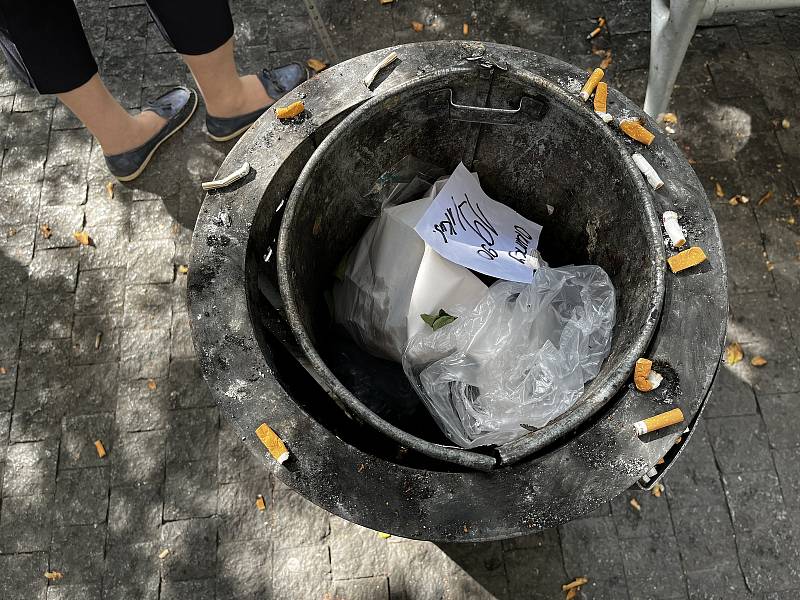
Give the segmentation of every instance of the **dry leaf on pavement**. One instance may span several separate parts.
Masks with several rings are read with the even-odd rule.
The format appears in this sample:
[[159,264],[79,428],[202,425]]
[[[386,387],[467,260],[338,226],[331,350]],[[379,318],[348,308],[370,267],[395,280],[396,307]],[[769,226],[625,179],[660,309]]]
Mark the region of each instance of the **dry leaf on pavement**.
[[742,360],[744,356],[741,346],[738,342],[732,342],[726,347],[725,352],[725,362],[730,365],[734,365]]

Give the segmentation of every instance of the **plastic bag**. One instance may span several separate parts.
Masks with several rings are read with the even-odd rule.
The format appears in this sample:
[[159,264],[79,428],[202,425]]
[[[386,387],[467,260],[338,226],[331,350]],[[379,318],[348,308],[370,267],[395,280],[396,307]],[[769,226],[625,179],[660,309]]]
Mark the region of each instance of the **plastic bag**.
[[436,181],[447,174],[442,168],[418,159],[410,154],[394,164],[388,171],[383,173],[364,196],[353,200],[355,208],[362,215],[374,217],[380,216],[385,209],[421,198],[426,195]]
[[436,331],[429,330],[410,339],[403,357],[403,367],[418,394],[448,438],[464,448],[508,442],[526,433],[522,425],[540,428],[569,409],[583,393],[585,383],[595,377],[610,349],[616,308],[614,288],[607,274],[600,267],[589,265],[552,269],[542,265],[536,272],[531,285],[497,280],[478,304],[471,309],[455,308],[458,319]]
[[[342,325],[358,344],[373,355],[400,362],[408,340],[428,327],[419,315],[444,309],[454,315],[457,306],[475,306],[485,294],[487,286],[470,271],[441,257],[419,237],[413,229],[444,183],[444,179],[433,186],[426,185],[427,197],[400,205],[385,207],[378,218],[370,224],[357,245],[347,257],[344,270],[332,289],[334,321]],[[406,191],[395,186],[394,198],[405,197]]]

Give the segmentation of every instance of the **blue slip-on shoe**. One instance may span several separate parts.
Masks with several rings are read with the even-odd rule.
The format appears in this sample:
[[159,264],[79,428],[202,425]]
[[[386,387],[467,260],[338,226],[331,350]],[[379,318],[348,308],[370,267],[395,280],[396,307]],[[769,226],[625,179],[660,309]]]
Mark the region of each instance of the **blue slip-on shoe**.
[[[273,103],[283,97],[287,93],[309,78],[309,73],[305,66],[298,63],[291,63],[271,70],[264,69],[257,75],[268,95],[273,99]],[[272,104],[243,115],[232,117],[215,117],[211,115],[206,115],[206,125],[209,137],[215,141],[222,142],[230,140],[244,133]]]
[[105,160],[109,170],[119,181],[131,181],[140,175],[148,164],[159,146],[187,123],[196,110],[198,102],[197,93],[189,88],[180,86],[169,91],[158,98],[147,103],[142,112],[151,111],[168,120],[161,130],[141,146],[125,152],[113,155],[105,155]]

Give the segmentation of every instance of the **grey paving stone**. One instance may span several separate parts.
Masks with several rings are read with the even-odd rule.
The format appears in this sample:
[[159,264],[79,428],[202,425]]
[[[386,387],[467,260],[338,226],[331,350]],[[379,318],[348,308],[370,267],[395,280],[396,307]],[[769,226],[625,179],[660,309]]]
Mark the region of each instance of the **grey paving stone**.
[[72,329],[74,294],[63,293],[57,294],[29,294],[25,310],[25,320],[22,332],[22,340],[23,344],[40,341],[52,338],[69,338],[72,333]]
[[46,551],[50,548],[50,541],[53,499],[51,495],[38,494],[4,498],[0,512],[0,553],[16,553]]
[[67,339],[50,339],[39,342],[32,342],[22,347],[18,365],[19,369],[17,377],[17,390],[69,385],[71,379],[69,365],[71,340]]
[[202,579],[193,581],[162,581],[159,600],[183,600],[189,598],[193,600],[215,600],[216,594],[216,581],[213,579]]
[[0,314],[0,362],[4,363],[11,360],[15,361],[18,356],[23,322],[20,316],[16,313]]
[[118,433],[115,440],[115,447],[111,459],[111,480],[112,486],[155,482],[159,483],[163,481],[165,473],[165,458],[166,430],[147,431]]
[[120,369],[122,377],[129,379],[136,379],[164,377],[168,374],[169,362],[169,329],[150,329],[146,330],[130,329],[124,329],[121,336]]
[[172,318],[171,289],[170,285],[162,284],[147,284],[143,285],[130,285],[125,288],[124,306],[124,327],[139,329],[166,329],[170,327]]
[[32,261],[36,229],[33,224],[19,224],[7,228],[0,233],[0,249],[9,261],[18,265],[27,265]]
[[769,464],[769,446],[764,425],[759,415],[747,416],[726,417],[707,420],[706,426],[716,459],[723,473],[731,473],[750,470],[758,470]]
[[505,563],[510,597],[518,597],[525,596],[536,599],[552,598],[557,594],[561,594],[560,585],[568,579],[560,552],[554,552],[552,548],[543,547],[511,550],[505,553]]
[[178,312],[173,312],[172,318],[171,335],[171,356],[174,358],[193,358],[195,355],[193,342],[192,340],[188,314],[183,311]]
[[[132,192],[107,177],[91,180],[88,185],[87,202],[85,207],[86,225],[94,231],[99,227],[122,226],[130,226],[130,213]],[[127,250],[127,243],[123,243],[124,250]],[[110,198],[108,185],[111,185]],[[125,242],[129,241],[126,237]]]
[[217,600],[256,600],[273,597],[272,573],[273,569],[272,560],[272,548],[268,542],[260,541],[239,541],[219,544],[217,548],[216,595]]
[[37,553],[0,555],[0,592],[4,600],[45,600],[47,589],[47,581],[42,575],[48,568],[48,558],[47,553],[39,552]]
[[121,333],[119,326],[121,320],[119,315],[94,315],[90,316],[75,316],[72,333],[72,364],[82,364],[116,363],[120,356],[120,341]]
[[0,226],[5,227],[29,223],[37,224],[41,186],[36,184],[24,184],[0,185]]
[[112,486],[110,494],[108,518],[108,529],[109,543],[120,545],[145,542],[158,540],[162,521],[163,501],[160,481],[155,483],[139,483],[122,486]]
[[730,598],[735,598],[744,600],[758,598],[748,590],[741,571],[737,563],[731,563],[714,569],[700,570],[688,570],[686,574],[687,584],[690,599],[717,600],[726,600]]
[[118,371],[118,365],[111,363],[107,364],[88,365],[82,366],[73,365],[70,369],[71,380],[69,386],[73,393],[71,410],[72,414],[90,414],[100,412],[114,412],[117,403],[116,401],[118,381],[117,375]]
[[263,467],[257,459],[244,444],[233,427],[226,420],[222,419],[219,437],[218,470],[220,483],[227,483],[239,481],[246,481],[252,479],[254,474],[263,472]]
[[50,228],[49,236],[45,237],[44,233],[40,231],[36,239],[36,249],[71,248],[79,246],[78,242],[72,234],[83,229],[84,211],[82,206],[62,205],[42,205],[40,208],[39,221],[42,225],[46,225]]
[[106,521],[109,501],[108,486],[108,472],[106,468],[84,468],[59,471],[56,490],[54,516],[54,523],[61,525],[90,525]]
[[174,275],[173,264],[172,260],[175,252],[175,243],[170,240],[156,240],[154,241],[132,242],[128,243],[128,281],[134,283],[167,283],[172,282]]
[[38,183],[43,180],[43,168],[46,157],[47,146],[43,145],[37,146],[15,146],[7,149],[3,155],[2,170],[0,177],[0,183],[9,184],[23,184]]
[[208,408],[171,411],[169,415],[167,446],[167,464],[175,462],[201,461],[210,459],[216,456],[218,452],[218,447],[217,443],[219,414],[216,407]]
[[337,517],[330,517],[330,523],[331,533],[328,541],[331,546],[331,558],[332,574],[334,579],[350,579],[384,574],[388,572],[387,558],[388,550],[386,540],[379,537],[377,532],[355,525]]
[[[218,535],[221,543],[239,540],[268,540],[269,515],[272,510],[271,499],[271,484],[268,478],[263,477],[248,481],[225,484],[220,484],[218,492],[218,510],[219,520]],[[256,505],[256,500],[259,495],[263,497],[266,507],[264,511],[259,510]]]
[[84,128],[59,131],[51,131],[49,139],[46,170],[57,166],[66,166],[78,173],[84,174],[88,163],[92,145],[92,136],[89,131]]
[[47,587],[47,600],[102,600],[102,586],[97,584],[79,585],[60,584]]
[[730,515],[726,507],[719,505],[710,505],[705,507],[698,506],[672,511],[672,520],[682,559],[688,570],[722,567],[731,564],[738,564],[734,535]]
[[304,598],[324,597],[326,593],[330,594],[332,587],[330,576],[330,554],[328,546],[323,545],[275,549],[272,556],[273,571],[273,592],[276,597],[287,598],[293,597]]
[[210,407],[216,405],[202,376],[196,359],[192,358],[184,360],[172,360],[170,364],[169,377],[165,383],[169,391],[170,408],[175,409]]
[[330,532],[330,516],[327,512],[308,501],[298,494],[284,487],[276,487],[273,492],[273,509],[270,514],[271,520],[271,529],[270,536],[276,548],[290,547],[319,544],[327,538]]
[[52,166],[48,163],[45,170],[45,175],[42,190],[42,202],[49,205],[84,205],[87,198],[87,186],[84,175],[79,166],[68,165]]
[[52,108],[45,108],[28,112],[13,112],[10,117],[6,134],[6,147],[34,146],[48,144],[50,132],[50,125],[52,114]]
[[217,519],[213,518],[190,519],[165,523],[161,529],[161,548],[170,550],[169,554],[161,561],[161,579],[174,581],[185,580],[191,580],[214,577],[216,571],[217,551]]
[[797,450],[793,449],[773,450],[773,457],[776,470],[779,478],[785,505],[793,509],[800,509],[800,463],[797,459]]
[[54,105],[56,98],[52,95],[40,95],[26,85],[21,85],[17,90],[14,100],[14,112],[28,112],[41,109],[50,108]]
[[782,498],[778,477],[771,470],[724,475],[725,490],[731,512],[740,562],[749,589],[755,592],[765,592],[796,587],[800,582],[800,548],[797,541],[797,525],[790,519]]
[[592,584],[589,588],[591,597],[627,597],[627,588],[624,576],[621,546],[624,542],[619,540],[613,518],[607,516],[576,520],[559,527],[560,532],[565,570],[568,576],[586,576]]
[[173,520],[197,517],[209,517],[217,513],[217,484],[216,465],[211,464],[206,460],[201,461],[167,464],[166,473],[166,481],[164,491],[164,520]]
[[80,265],[82,270],[104,268],[125,268],[128,260],[127,247],[128,225],[114,225],[112,226],[91,227],[91,236],[95,245],[80,247]]
[[[116,411],[116,419],[117,425],[121,430],[130,432],[162,429],[166,428],[168,421],[168,400],[165,387],[154,381],[136,380],[121,382],[118,389]],[[151,389],[154,385],[156,389]]]
[[92,525],[62,526],[54,528],[52,536],[52,544],[50,552],[50,568],[64,573],[64,582],[71,584],[92,584],[99,585],[102,581],[104,562],[104,552],[106,541],[106,524],[94,524]]
[[455,563],[452,574],[449,580],[450,588],[449,595],[453,597],[480,598],[508,597],[508,582],[506,576],[503,547],[502,542],[456,544],[438,544],[439,548]]
[[11,423],[10,438],[11,442],[27,442],[60,437],[62,416],[68,411],[72,393],[70,388],[59,387],[55,388],[37,388],[19,391],[16,395],[13,417]]
[[773,395],[761,394],[757,400],[766,426],[770,444],[774,448],[790,448],[800,446],[800,440],[794,430],[793,425],[800,413],[800,394],[777,394]]
[[122,313],[125,294],[125,269],[104,268],[106,269],[88,270],[81,269],[77,283],[74,311],[76,315],[93,315],[116,314]]
[[79,254],[77,249],[67,249],[36,252],[28,268],[30,281],[28,288],[39,293],[50,292],[74,292],[76,287]]
[[0,371],[0,410],[8,411],[13,407],[17,376],[17,369],[16,364],[11,365],[3,359],[2,371]]
[[106,552],[103,581],[104,597],[117,599],[130,598],[142,598],[146,600],[158,597],[159,577],[159,545],[155,541],[136,544],[110,545]]
[[[611,501],[613,519],[620,539],[624,539],[640,537],[657,537],[672,533],[672,524],[669,512],[669,507],[665,498],[657,498],[648,492],[634,491],[626,491]],[[630,504],[631,499],[637,499],[642,510],[635,510]]]
[[[96,413],[87,415],[67,416],[63,421],[63,427],[60,451],[59,469],[86,467],[105,467],[108,463],[108,454],[113,454],[114,442],[113,430],[114,422],[114,415],[110,413]],[[101,441],[107,453],[106,457],[99,457],[95,444],[97,440]]]
[[131,225],[132,241],[175,239],[179,232],[179,226],[174,216],[178,211],[178,196],[169,196],[163,199],[151,200],[136,202],[131,206]]
[[707,417],[731,416],[756,414],[757,409],[755,396],[751,387],[745,382],[738,378],[726,364],[721,364],[714,383],[711,397],[703,413]]
[[375,577],[362,578],[351,580],[341,580],[333,582],[333,600],[389,600],[389,581],[388,577],[381,576]]
[[6,468],[4,476],[2,492],[2,497],[39,494],[44,495],[52,494],[55,490],[56,467],[58,455],[58,439],[49,439],[42,441],[14,444],[9,446],[6,455]]
[[[445,598],[449,592],[448,576],[457,568],[447,555],[431,543],[421,542],[403,542],[389,545],[389,574],[391,599],[411,600],[415,598]],[[527,561],[532,570],[536,568],[530,556],[531,550],[517,550],[506,553],[506,570],[509,577],[509,590],[514,598],[519,588],[511,588],[512,576],[516,578],[520,576],[521,564]],[[524,593],[529,595],[535,585],[531,584]],[[531,581],[529,572],[527,581]],[[557,590],[560,594],[560,583]]]
[[657,538],[641,538],[627,540],[622,549],[626,579],[631,600],[650,598],[681,598],[686,596],[686,586],[676,541],[673,535],[664,535]]

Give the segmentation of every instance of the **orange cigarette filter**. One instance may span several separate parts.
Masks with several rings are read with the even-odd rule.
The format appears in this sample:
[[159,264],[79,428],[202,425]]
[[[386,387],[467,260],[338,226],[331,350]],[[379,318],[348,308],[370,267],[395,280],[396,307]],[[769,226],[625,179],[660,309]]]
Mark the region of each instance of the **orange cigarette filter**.
[[257,436],[278,463],[282,464],[289,458],[289,453],[287,448],[284,443],[270,427],[266,423],[262,423],[256,430]]
[[94,443],[97,453],[99,458],[104,458],[106,455],[106,451],[103,444],[101,440],[96,440]]
[[256,506],[259,511],[264,511],[266,510],[266,506],[265,501],[263,496],[259,494],[256,499]]
[[646,392],[652,390],[652,385],[648,378],[652,368],[652,361],[644,358],[639,358],[636,363],[634,373],[634,384],[639,391]]
[[620,129],[627,135],[633,139],[646,145],[650,145],[654,139],[654,134],[649,131],[636,120],[630,119],[620,121]]
[[597,85],[594,98],[594,109],[596,112],[605,113],[607,112],[607,98],[608,88],[606,82],[600,81]]
[[301,114],[305,109],[303,101],[297,101],[285,107],[277,108],[275,112],[277,119],[283,119],[292,118],[297,116]]
[[604,73],[603,69],[595,68],[584,85],[580,93],[580,96],[583,101],[589,100],[588,99],[594,91],[598,84],[604,78]]
[[634,423],[634,427],[638,435],[642,435],[651,432],[682,422],[684,420],[684,416],[681,410],[677,408]]
[[692,247],[666,259],[673,273],[676,273],[697,265],[707,260],[707,257],[704,252],[700,247]]

